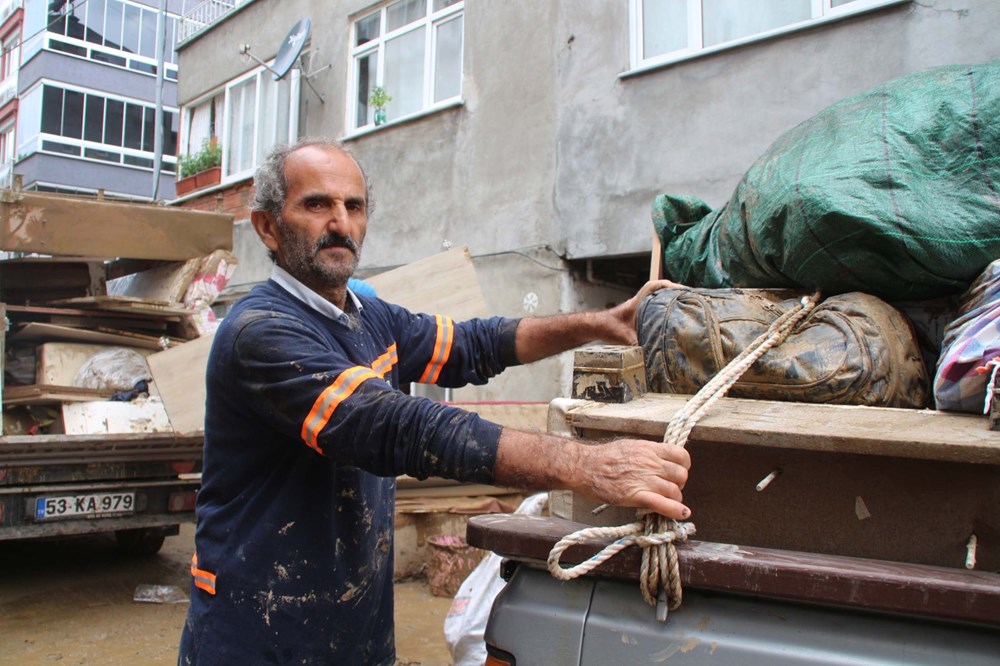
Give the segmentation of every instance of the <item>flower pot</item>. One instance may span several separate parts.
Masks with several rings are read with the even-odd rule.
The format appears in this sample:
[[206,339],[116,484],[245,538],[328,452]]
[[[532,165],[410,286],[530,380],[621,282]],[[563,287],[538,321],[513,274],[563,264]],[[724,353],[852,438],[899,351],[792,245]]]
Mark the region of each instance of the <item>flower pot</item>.
[[387,120],[387,115],[385,109],[381,108],[375,110],[374,117],[374,122],[376,126],[384,124]]
[[193,175],[196,180],[196,188],[199,189],[217,184],[221,182],[221,166],[215,166]]
[[181,196],[197,188],[196,179],[196,174],[179,179],[175,182],[175,192],[176,196]]

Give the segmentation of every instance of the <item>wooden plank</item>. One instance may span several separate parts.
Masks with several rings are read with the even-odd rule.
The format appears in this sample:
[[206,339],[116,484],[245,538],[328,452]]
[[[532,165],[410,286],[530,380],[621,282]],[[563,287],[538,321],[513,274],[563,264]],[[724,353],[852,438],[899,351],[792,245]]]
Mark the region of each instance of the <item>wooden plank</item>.
[[468,411],[474,412],[485,419],[502,426],[525,431],[532,431],[545,432],[547,428],[548,410],[548,403],[537,402],[482,401],[484,402],[452,402],[447,404]]
[[[1000,433],[988,431],[981,416],[933,411],[722,398],[700,419],[691,433],[689,442],[706,441],[751,446],[759,446],[988,464],[1000,464]],[[643,436],[662,439],[671,416],[686,404],[690,396],[648,394],[626,404],[585,403],[570,410],[571,425],[576,428]]]
[[116,202],[20,191],[4,190],[0,195],[0,249],[15,252],[35,252],[53,255],[172,260],[184,260],[206,255],[217,249],[232,249],[232,216],[183,208]]
[[208,356],[214,336],[205,336],[185,343],[166,351],[150,355],[147,359],[158,394],[162,400],[174,429],[179,435],[204,431],[205,390],[205,378]]
[[26,386],[9,386],[5,388],[3,395],[3,405],[50,404],[75,401],[93,401],[107,398],[114,394],[114,391],[99,389],[87,389],[75,387],[36,385]]
[[105,294],[105,272],[104,263],[99,260],[88,261],[81,259],[70,261],[65,258],[45,257],[31,257],[0,261],[0,298],[9,303],[33,303],[56,299],[98,295]]
[[[682,584],[693,588],[754,595],[809,603],[830,604],[864,609],[983,623],[1000,627],[1000,574],[989,572],[788,551],[690,540],[677,546]],[[509,558],[544,562],[554,544],[563,537],[588,526],[556,518],[543,518],[513,514],[491,514],[472,517],[468,521],[467,540],[470,545],[492,551]],[[594,575],[637,580],[641,562],[641,549],[629,546],[596,569]],[[562,566],[577,564],[593,556],[614,539],[591,538],[571,547],[561,557]]]
[[117,434],[128,433],[163,433],[172,431],[171,425],[161,401],[153,399],[126,402],[114,401],[91,401],[63,404],[62,409],[63,430],[66,435]]
[[663,249],[658,235],[654,229],[652,236],[651,261],[649,280],[661,280],[663,276]]
[[162,351],[164,342],[171,346],[177,343],[169,338],[141,335],[125,331],[93,330],[82,329],[38,322],[34,322],[25,325],[18,331],[7,336],[11,342],[37,342],[58,341],[131,346]]
[[468,248],[463,246],[446,251],[366,279],[375,289],[380,298],[408,309],[414,312],[446,315],[457,321],[489,315]]
[[187,315],[192,312],[175,303],[164,301],[155,301],[123,296],[102,295],[98,296],[70,298],[50,301],[50,304],[57,305],[61,304],[83,308],[93,308],[100,311],[153,315],[173,316],[178,317]]
[[163,334],[168,328],[169,324],[179,322],[182,317],[173,315],[165,316],[158,314],[153,315],[135,312],[123,313],[95,310],[84,310],[60,307],[16,306],[8,305],[8,313],[12,322],[19,324],[35,321],[74,328],[94,329],[98,327],[121,329],[137,329],[149,334]]
[[183,262],[175,262],[107,281],[107,292],[108,296],[128,297],[147,302],[154,302],[170,304],[182,303],[184,294],[201,265],[203,258],[199,257]]
[[514,489],[482,484],[459,484],[455,485],[428,487],[397,488],[396,495],[398,499],[429,498],[444,498],[448,499],[517,494],[524,492]]

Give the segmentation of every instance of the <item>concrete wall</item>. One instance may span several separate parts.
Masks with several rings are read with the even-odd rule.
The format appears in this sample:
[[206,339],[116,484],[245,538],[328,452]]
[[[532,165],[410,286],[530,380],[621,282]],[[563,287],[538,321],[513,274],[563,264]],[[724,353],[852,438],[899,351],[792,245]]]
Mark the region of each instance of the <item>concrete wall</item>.
[[747,168],[778,136],[834,102],[904,74],[939,65],[985,62],[1000,57],[1000,41],[995,32],[1000,23],[1000,3],[990,0],[937,0],[906,3],[822,26],[694,59],[625,79],[616,76],[628,68],[628,34],[622,6],[595,0],[584,2],[562,2],[554,43],[557,51],[558,130],[554,142],[559,166],[554,186],[560,235],[566,239],[569,257],[636,252],[647,248],[651,228],[649,208],[654,196],[663,192],[699,196],[715,208],[724,204]]
[[[604,0],[563,0],[556,2],[466,0],[463,104],[400,124],[391,124],[346,140],[365,166],[373,185],[376,203],[360,267],[363,276],[426,257],[447,245],[469,245],[489,307],[498,314],[517,316],[599,307],[624,299],[630,292],[593,285],[563,260],[635,255],[641,273],[650,252],[652,198],[661,193],[695,194],[714,206],[723,205],[746,169],[782,133],[837,100],[906,73],[937,65],[982,62],[1000,57],[1000,3],[993,0],[927,0],[911,2],[629,76],[627,3]],[[250,43],[258,57],[271,58],[291,24],[306,15],[313,19],[314,68],[333,63],[312,82],[326,97],[325,105],[303,84],[302,133],[344,136],[350,58],[348,39],[351,18],[374,4],[364,1],[257,0],[181,51],[180,101],[184,103],[246,70],[236,53],[239,43]],[[567,392],[571,358],[567,357],[509,372],[483,389],[465,389],[456,398],[544,400]],[[529,313],[524,306],[527,294],[536,294],[538,305]],[[250,270],[241,274],[241,282],[254,281]],[[254,261],[255,267],[270,272],[269,263]]]

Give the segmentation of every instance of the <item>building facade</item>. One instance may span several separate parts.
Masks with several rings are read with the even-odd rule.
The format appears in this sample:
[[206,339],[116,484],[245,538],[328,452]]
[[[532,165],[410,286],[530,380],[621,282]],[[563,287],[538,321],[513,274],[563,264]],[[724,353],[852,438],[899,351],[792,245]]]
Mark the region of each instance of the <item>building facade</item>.
[[[343,139],[362,161],[373,185],[376,204],[362,258],[361,274],[372,274],[428,256],[450,246],[468,245],[490,310],[503,315],[541,315],[602,306],[624,299],[648,276],[652,233],[649,205],[658,193],[693,194],[716,206],[724,204],[747,168],[780,134],[837,101],[904,74],[939,65],[984,62],[1000,57],[1000,4],[992,0],[556,0],[548,2],[465,0],[253,0],[231,3],[210,20],[193,21],[177,47],[184,74],[179,83],[181,153],[212,136],[223,146],[222,183],[177,200],[179,205],[224,209],[237,215],[235,247],[241,264],[232,284],[237,292],[268,276],[271,267],[248,223],[245,207],[254,165],[272,142],[300,136],[325,135]],[[567,393],[571,357],[509,372],[486,387],[456,392],[463,399],[547,400]],[[268,70],[296,24],[308,17],[312,32],[295,67],[279,80]],[[390,98],[382,121],[370,92],[381,85]]]
[[[3,49],[0,70],[0,175],[8,185],[15,173],[26,190],[87,194],[103,191],[106,196],[140,201],[174,198],[178,125],[176,32],[184,9],[182,0],[14,0],[0,3],[0,43]],[[162,76],[157,74],[162,60]]]

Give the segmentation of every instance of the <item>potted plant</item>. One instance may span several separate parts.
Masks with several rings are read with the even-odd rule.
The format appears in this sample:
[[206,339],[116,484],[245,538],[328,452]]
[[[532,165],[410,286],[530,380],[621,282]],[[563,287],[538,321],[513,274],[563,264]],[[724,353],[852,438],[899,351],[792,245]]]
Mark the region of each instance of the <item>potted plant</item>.
[[178,179],[176,185],[176,194],[179,196],[196,189],[207,187],[221,182],[221,172],[222,150],[216,139],[212,137],[203,141],[201,149],[193,154],[179,156],[178,161]]
[[383,86],[374,86],[371,91],[369,98],[369,103],[374,110],[374,121],[376,126],[382,125],[386,122],[387,118],[385,107],[393,98],[389,96],[386,90]]

